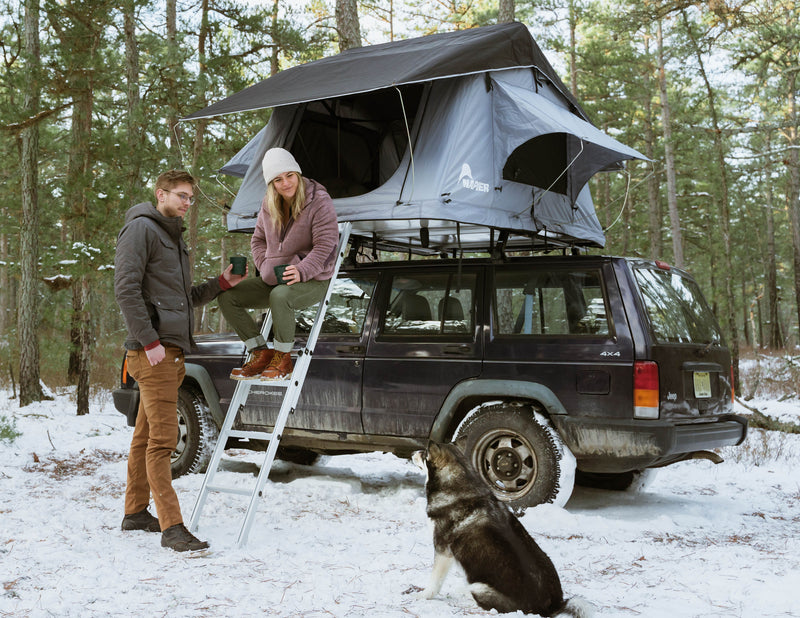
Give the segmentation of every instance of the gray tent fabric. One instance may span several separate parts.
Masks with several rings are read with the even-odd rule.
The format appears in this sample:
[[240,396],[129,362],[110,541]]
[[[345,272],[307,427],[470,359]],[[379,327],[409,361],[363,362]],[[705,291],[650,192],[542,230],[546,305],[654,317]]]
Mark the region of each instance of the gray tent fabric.
[[217,171],[227,175],[243,178],[255,158],[255,154],[258,150],[260,145],[264,140],[265,133],[267,132],[267,126],[265,126],[240,151]]
[[276,107],[369,92],[406,84],[418,83],[509,68],[534,67],[540,71],[545,79],[556,86],[573,111],[588,121],[586,114],[559,78],[524,25],[513,22],[350,49],[336,55],[287,69],[208,107],[188,115],[185,120],[205,118],[243,111]]
[[[381,242],[416,248],[428,246],[436,250],[484,247],[505,230],[522,246],[563,245],[604,246],[605,236],[597,218],[587,183],[596,172],[618,166],[622,161],[646,157],[599,131],[578,112],[557,83],[542,79],[543,72],[526,66],[473,73],[346,96],[276,106],[261,138],[256,138],[224,166],[237,174],[249,164],[227,220],[230,231],[252,231],[265,190],[260,162],[266,149],[280,145],[294,153],[305,175],[323,183],[333,197],[339,221],[354,221],[354,233]],[[432,40],[429,53],[434,54],[438,37],[422,37]],[[481,30],[507,31],[492,26]]]

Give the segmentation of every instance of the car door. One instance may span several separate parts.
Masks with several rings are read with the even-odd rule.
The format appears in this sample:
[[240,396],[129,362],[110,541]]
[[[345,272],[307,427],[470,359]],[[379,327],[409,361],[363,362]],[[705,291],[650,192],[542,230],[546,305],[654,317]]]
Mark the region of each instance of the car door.
[[552,391],[571,415],[606,416],[622,416],[630,410],[621,403],[630,401],[633,347],[610,265],[604,261],[590,262],[575,259],[552,261],[537,258],[536,262],[494,268],[491,286],[492,318],[487,337],[483,377],[526,381],[543,385]]
[[411,437],[428,437],[434,419],[449,391],[460,381],[480,374],[482,351],[478,330],[477,299],[481,297],[481,270],[476,267],[453,266],[413,266],[386,270],[380,282],[376,320],[364,363],[362,419],[365,433]]
[[[351,273],[341,272],[335,283],[323,324],[295,412],[288,417],[287,428],[354,433],[361,433],[361,381],[370,322],[369,313],[378,277],[376,273]],[[260,382],[252,387],[250,400],[241,415],[244,425],[272,426],[277,416],[285,389]],[[316,305],[296,312],[297,326],[297,347],[301,348],[315,318],[317,309]]]

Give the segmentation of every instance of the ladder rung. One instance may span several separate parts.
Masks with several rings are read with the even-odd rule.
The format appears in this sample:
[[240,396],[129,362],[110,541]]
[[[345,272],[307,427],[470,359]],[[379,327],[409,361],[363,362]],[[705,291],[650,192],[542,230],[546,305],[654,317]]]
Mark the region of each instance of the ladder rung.
[[209,491],[214,491],[218,492],[236,494],[246,496],[250,496],[253,492],[252,488],[250,489],[229,487],[214,485],[207,485],[206,488]]
[[261,432],[251,431],[235,430],[231,430],[227,432],[227,437],[241,438],[246,439],[266,440],[268,441],[273,438],[273,432]]

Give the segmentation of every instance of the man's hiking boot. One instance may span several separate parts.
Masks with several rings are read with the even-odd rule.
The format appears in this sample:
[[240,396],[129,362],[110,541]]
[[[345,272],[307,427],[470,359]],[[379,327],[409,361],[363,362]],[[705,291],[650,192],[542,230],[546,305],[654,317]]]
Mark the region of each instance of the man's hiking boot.
[[276,350],[267,368],[261,374],[261,380],[270,380],[287,379],[288,375],[292,373],[293,367],[290,352],[283,353]]
[[133,514],[126,514],[122,521],[121,527],[122,531],[141,530],[152,532],[159,532],[161,531],[158,519],[148,512],[147,506],[142,510]]
[[179,552],[199,550],[208,548],[209,544],[198,539],[189,532],[185,525],[181,523],[170,527],[162,532],[161,545]]
[[257,349],[253,350],[249,361],[239,368],[234,368],[231,372],[230,379],[243,380],[257,379],[273,358],[274,349],[265,348],[263,349]]

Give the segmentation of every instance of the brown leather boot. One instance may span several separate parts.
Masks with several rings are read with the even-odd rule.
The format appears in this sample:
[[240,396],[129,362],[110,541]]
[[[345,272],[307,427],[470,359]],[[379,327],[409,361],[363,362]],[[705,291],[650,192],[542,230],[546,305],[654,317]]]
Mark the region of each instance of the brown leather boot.
[[293,370],[293,366],[290,353],[286,353],[275,351],[273,356],[269,364],[261,374],[261,380],[267,380],[286,379]]
[[269,364],[273,357],[274,350],[267,348],[253,350],[249,361],[245,363],[242,367],[233,369],[230,375],[230,379],[241,380],[246,380],[257,379],[261,373]]

